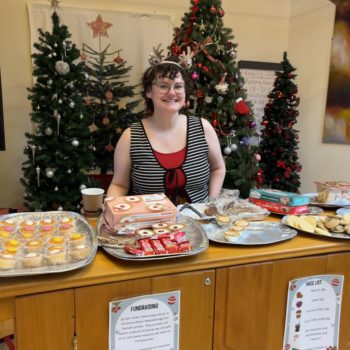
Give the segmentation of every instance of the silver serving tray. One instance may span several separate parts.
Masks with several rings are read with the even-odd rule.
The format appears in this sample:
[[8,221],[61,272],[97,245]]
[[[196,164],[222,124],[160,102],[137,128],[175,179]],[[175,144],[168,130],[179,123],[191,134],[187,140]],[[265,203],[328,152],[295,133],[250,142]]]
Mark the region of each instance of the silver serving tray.
[[212,224],[202,225],[210,241],[227,244],[234,245],[264,245],[271,244],[287,240],[292,238],[297,235],[297,231],[279,223],[275,222],[249,222],[249,225],[243,230],[241,232],[240,236],[232,240],[232,242],[227,241],[224,237],[224,233],[228,228],[220,228],[216,225]]
[[0,270],[0,277],[26,276],[31,275],[36,275],[58,273],[69,271],[77,269],[87,265],[93,260],[96,254],[98,246],[97,244],[96,235],[93,229],[85,219],[83,216],[74,212],[62,211],[50,211],[48,212],[37,212],[17,213],[0,216],[0,221],[8,219],[13,219],[17,221],[29,220],[36,221],[46,219],[50,219],[57,220],[66,216],[70,216],[75,218],[76,232],[84,232],[87,236],[87,241],[91,246],[91,254],[85,259],[74,262],[70,262],[60,265],[46,265],[35,268],[19,268],[8,270]]
[[[329,235],[321,234],[314,232],[308,232],[300,229],[296,229],[300,232],[310,235],[321,237],[340,239],[350,239],[350,235],[343,233],[341,233],[329,232]],[[287,216],[284,216],[281,221],[283,224],[287,226],[292,228],[293,226],[287,224]],[[317,216],[316,217],[317,219]]]
[[[167,254],[162,254],[147,256],[138,256],[127,253],[123,248],[114,248],[101,244],[102,248],[108,253],[113,256],[120,259],[127,260],[132,260],[136,261],[143,260],[158,260],[191,256],[198,254],[206,250],[209,246],[209,242],[207,237],[202,227],[194,220],[188,217],[181,216],[177,219],[177,223],[185,225],[186,236],[191,243],[192,249],[190,252],[183,253]],[[100,233],[104,222],[102,214],[97,221],[97,230],[98,234]]]
[[346,207],[350,207],[350,205],[338,203],[321,203],[319,202],[317,197],[317,193],[307,193],[303,195],[310,197],[310,204],[316,206],[324,208],[335,208]]

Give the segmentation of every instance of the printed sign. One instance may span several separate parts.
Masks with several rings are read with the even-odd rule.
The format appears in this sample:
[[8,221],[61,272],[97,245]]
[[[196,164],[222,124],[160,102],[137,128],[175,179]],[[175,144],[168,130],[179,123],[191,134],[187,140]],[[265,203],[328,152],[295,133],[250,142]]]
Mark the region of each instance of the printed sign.
[[179,332],[180,310],[180,291],[175,291],[159,294],[155,294],[109,302],[109,350],[129,349],[136,350],[179,350]]
[[339,275],[317,275],[290,281],[289,286],[283,349],[286,350],[338,350],[339,326],[343,284],[343,276]]

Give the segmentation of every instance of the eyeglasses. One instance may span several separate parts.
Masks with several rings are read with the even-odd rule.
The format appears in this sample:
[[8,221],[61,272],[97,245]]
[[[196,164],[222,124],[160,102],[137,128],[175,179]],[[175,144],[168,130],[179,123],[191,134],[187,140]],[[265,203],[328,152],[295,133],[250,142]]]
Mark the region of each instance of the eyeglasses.
[[154,83],[153,85],[157,86],[158,90],[161,94],[168,94],[172,86],[176,94],[183,94],[185,91],[185,87],[184,83],[176,83],[173,85],[171,85],[167,83]]

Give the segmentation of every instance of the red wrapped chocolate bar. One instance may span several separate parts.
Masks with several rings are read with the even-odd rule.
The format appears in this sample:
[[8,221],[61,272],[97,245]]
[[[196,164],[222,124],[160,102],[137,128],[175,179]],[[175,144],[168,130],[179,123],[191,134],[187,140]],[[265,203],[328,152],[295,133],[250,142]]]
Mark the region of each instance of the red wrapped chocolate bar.
[[151,239],[150,242],[149,242],[156,254],[167,254],[167,252],[166,250],[159,239]]
[[162,238],[160,240],[166,250],[169,254],[178,253],[178,244],[175,242],[174,242],[167,238]]

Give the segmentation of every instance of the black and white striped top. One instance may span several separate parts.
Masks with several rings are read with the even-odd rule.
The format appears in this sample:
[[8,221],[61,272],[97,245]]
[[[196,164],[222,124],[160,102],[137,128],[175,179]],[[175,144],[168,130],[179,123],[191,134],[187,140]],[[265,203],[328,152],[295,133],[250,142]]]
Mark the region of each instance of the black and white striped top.
[[[198,202],[204,202],[208,200],[208,188],[210,173],[210,167],[208,157],[208,145],[206,141],[202,121],[197,117],[191,116],[187,118],[187,136],[186,155],[185,160],[181,167],[185,175],[186,181],[185,190],[188,201],[192,203]],[[165,177],[166,169],[162,167],[156,158],[141,121],[131,124],[131,140],[130,155],[132,164],[131,171],[131,185],[130,190],[131,194],[142,194],[165,193]]]

